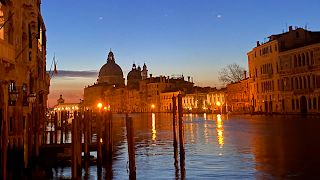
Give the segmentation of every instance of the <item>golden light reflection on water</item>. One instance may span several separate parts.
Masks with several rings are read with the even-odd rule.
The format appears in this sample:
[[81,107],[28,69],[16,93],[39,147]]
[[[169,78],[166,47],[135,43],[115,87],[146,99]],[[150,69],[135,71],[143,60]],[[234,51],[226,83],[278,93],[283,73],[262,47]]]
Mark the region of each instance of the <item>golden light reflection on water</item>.
[[156,138],[156,120],[155,115],[156,114],[152,113],[152,139],[154,142],[151,144],[153,145],[157,145],[154,143]]
[[208,114],[204,113],[204,120],[207,120],[207,115]]
[[223,123],[221,117],[222,116],[218,114],[217,117],[217,136],[220,147],[221,148],[222,148],[224,143],[223,128]]

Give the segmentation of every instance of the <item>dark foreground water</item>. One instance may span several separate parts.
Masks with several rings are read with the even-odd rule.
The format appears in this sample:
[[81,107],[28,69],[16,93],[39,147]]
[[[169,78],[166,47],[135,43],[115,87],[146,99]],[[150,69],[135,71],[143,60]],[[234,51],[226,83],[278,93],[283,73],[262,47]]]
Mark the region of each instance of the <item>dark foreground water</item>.
[[[137,114],[131,115],[134,119],[136,156],[136,165],[137,179],[180,179],[184,177],[188,179],[320,179],[320,116],[303,117],[297,116],[231,116],[211,114],[191,115],[184,115],[185,145],[185,173],[181,173],[180,166],[176,167],[174,163],[172,121],[172,114]],[[83,179],[128,179],[129,175],[125,120],[123,115],[113,115],[114,129],[115,152],[112,165],[104,166],[100,175],[96,166],[91,166],[87,172],[83,171]],[[71,179],[71,167],[54,169],[54,179]]]

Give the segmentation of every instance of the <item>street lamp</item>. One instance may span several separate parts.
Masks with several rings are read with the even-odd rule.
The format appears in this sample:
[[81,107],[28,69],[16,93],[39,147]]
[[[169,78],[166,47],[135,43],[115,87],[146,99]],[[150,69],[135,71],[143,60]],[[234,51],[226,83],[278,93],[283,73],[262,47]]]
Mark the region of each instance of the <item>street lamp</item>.
[[10,100],[13,101],[17,101],[19,93],[17,90],[12,90],[9,92]]
[[221,113],[222,115],[222,106],[220,102],[218,100],[217,105],[220,106]]
[[155,107],[155,105],[153,103],[151,106],[152,109],[152,113]]

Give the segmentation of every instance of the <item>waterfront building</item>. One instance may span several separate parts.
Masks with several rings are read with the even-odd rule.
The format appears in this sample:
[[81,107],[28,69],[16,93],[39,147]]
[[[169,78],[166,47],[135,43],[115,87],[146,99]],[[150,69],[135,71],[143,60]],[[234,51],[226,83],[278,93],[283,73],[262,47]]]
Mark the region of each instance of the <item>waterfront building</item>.
[[221,107],[222,108],[224,112],[225,111],[229,109],[225,107],[229,106],[228,105],[226,99],[226,88],[224,88],[217,90],[215,87],[215,89],[207,94],[207,104],[209,111],[214,112],[212,113],[221,111]]
[[315,114],[320,112],[320,69],[320,42],[315,44],[308,45],[281,52],[279,55],[280,71],[279,69],[280,78],[279,80],[280,84],[281,98],[282,104],[281,108],[283,113],[298,114]]
[[244,72],[245,74],[245,79],[242,80],[238,82],[231,82],[233,83],[227,85],[226,93],[227,93],[228,111],[233,112],[246,113],[250,112],[250,103],[249,99],[250,95],[249,82],[249,78],[246,77],[246,72]]
[[[34,133],[35,141],[37,147],[41,143],[45,128],[47,105],[47,96],[49,92],[50,78],[46,71],[46,28],[40,10],[41,0],[0,0],[0,20],[1,24],[0,35],[0,118],[1,130],[7,129],[8,135],[8,141],[10,148],[22,148],[25,122],[29,122],[29,125]],[[6,127],[3,126],[5,123]]]
[[319,75],[318,62],[318,44],[320,41],[320,32],[314,32],[301,28],[297,28],[293,29],[292,26],[289,26],[289,31],[281,34],[269,36],[269,40],[261,45],[258,41],[256,46],[251,52],[247,53],[248,57],[250,83],[250,101],[255,111],[286,113],[299,113],[306,114],[307,112],[312,113],[317,113],[317,106],[319,99],[317,99],[318,94],[317,77]]
[[62,95],[61,94],[58,100],[57,99],[57,104],[53,106],[53,111],[57,113],[57,120],[60,124],[61,119],[68,119],[68,123],[71,123],[71,118],[75,117],[74,116],[74,113],[76,110],[77,112],[80,107],[80,103],[65,103],[65,101],[62,97]]

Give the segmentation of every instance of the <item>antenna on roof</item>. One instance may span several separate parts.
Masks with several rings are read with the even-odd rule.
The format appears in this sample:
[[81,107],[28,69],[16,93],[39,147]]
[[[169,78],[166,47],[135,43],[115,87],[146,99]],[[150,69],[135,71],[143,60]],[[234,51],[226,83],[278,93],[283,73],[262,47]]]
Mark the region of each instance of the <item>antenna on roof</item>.
[[287,22],[286,25],[286,33],[288,31],[287,26]]

